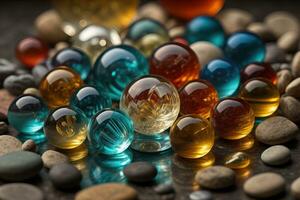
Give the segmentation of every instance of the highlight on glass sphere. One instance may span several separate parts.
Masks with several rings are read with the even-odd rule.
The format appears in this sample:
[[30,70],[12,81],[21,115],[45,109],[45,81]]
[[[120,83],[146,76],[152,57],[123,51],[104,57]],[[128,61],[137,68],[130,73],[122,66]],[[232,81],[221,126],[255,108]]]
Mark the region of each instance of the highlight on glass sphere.
[[264,78],[270,81],[275,85],[276,85],[277,81],[277,75],[270,63],[250,63],[250,64],[245,67],[245,68],[241,70],[241,82],[243,83],[250,79],[255,78]]

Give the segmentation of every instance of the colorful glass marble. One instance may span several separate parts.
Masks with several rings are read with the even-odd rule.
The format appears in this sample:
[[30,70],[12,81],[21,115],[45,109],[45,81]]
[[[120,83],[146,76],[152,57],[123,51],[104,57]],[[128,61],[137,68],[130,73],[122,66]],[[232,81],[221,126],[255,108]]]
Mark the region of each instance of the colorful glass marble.
[[172,15],[176,17],[188,20],[200,15],[216,15],[218,12],[223,6],[224,2],[224,0],[189,0],[188,3],[184,0],[175,0],[177,1],[171,0],[160,0],[161,5]]
[[235,140],[246,137],[247,135],[251,133],[252,129],[254,126],[255,118],[254,113],[251,107],[247,102],[242,99],[238,98],[226,98],[219,101],[215,106],[211,114],[211,122],[214,129],[217,134],[224,139]]
[[275,85],[276,85],[277,81],[277,77],[276,73],[272,67],[271,64],[267,63],[252,63],[248,65],[243,69],[241,71],[241,81],[244,82],[250,79],[255,78],[264,78],[270,81]]
[[73,46],[82,50],[89,55],[93,63],[100,54],[102,52],[107,48],[114,45],[118,45],[122,43],[121,38],[117,31],[113,29],[109,29],[101,26],[91,25],[89,25],[83,29],[76,35],[72,38],[73,44]]
[[109,96],[105,93],[101,91],[100,91],[94,87],[90,86],[83,86],[75,92],[74,93],[71,98],[70,102],[70,106],[73,107],[79,108],[88,118],[90,118],[96,114],[99,111],[105,108],[108,108],[112,106],[112,102]]
[[78,74],[76,73],[71,69],[67,67],[57,67],[45,75],[45,76],[40,82],[39,90],[43,98],[46,102],[50,108],[56,108],[60,106],[68,105],[71,96],[76,90],[82,86],[83,82]]
[[118,46],[114,46],[104,51],[96,61],[93,70],[93,76],[96,86],[102,89],[107,91],[112,100],[119,100],[123,91],[128,84],[132,81],[144,75],[148,74],[148,63],[146,59],[138,50],[133,47],[126,45],[120,45]]
[[178,43],[166,43],[154,51],[150,59],[150,73],[155,75],[159,75],[165,77],[170,81],[178,88],[182,86],[189,81],[198,79],[198,75],[200,68],[200,64],[196,55],[192,49],[188,46]]
[[38,131],[43,128],[44,124],[44,120],[45,120],[48,114],[48,109],[46,105],[41,98],[38,97],[33,95],[28,94],[17,97],[13,102],[12,102],[8,109],[8,115],[7,113],[9,124],[12,126],[18,131],[22,133],[33,133]]
[[211,109],[212,109],[217,102],[218,100],[218,96],[217,92],[214,88],[213,85],[206,81],[202,80],[196,80],[190,82],[185,85],[179,90],[180,102],[181,106],[180,107],[180,112],[182,115],[191,114],[197,114],[202,117],[205,118],[209,118]]
[[128,85],[124,91],[120,103],[120,109],[127,113],[131,117],[134,122],[135,131],[137,132],[135,139],[136,140],[142,139],[138,143],[137,147],[132,147],[138,150],[144,151],[148,151],[147,148],[143,149],[138,149],[143,147],[143,141],[147,141],[147,145],[144,146],[150,146],[151,140],[156,140],[151,148],[155,146],[157,149],[152,151],[159,151],[170,147],[170,144],[165,139],[169,135],[162,132],[166,130],[175,122],[180,110],[180,99],[176,88],[167,80],[161,77],[150,75],[152,76],[144,76]]
[[277,109],[279,105],[280,98],[280,94],[276,86],[269,81],[265,79],[259,78],[254,78],[256,79],[251,79],[245,82],[241,87],[239,93],[239,97],[243,99],[249,103],[254,111],[255,117],[266,117],[272,115]]
[[132,120],[124,113],[119,110],[113,109],[106,109],[97,113],[91,120],[89,124],[88,133],[88,139],[97,153],[108,154],[117,154],[122,152],[126,150],[130,145],[133,140],[134,134],[134,128]]
[[206,41],[210,42],[215,45],[222,48],[224,46],[225,40],[225,34],[222,26],[218,20],[212,17],[208,16],[200,16],[195,18],[188,23],[186,27],[185,37],[188,41],[191,44],[198,41]]
[[72,149],[77,147],[81,145],[85,141],[87,134],[88,120],[80,110],[76,110],[66,106],[64,106],[56,109],[51,112],[47,118],[45,122],[44,131],[46,136],[49,143],[54,146],[61,149]]
[[264,60],[266,51],[265,45],[261,39],[259,37],[252,33],[248,32],[237,32],[230,36],[227,41],[224,49],[226,57],[237,64],[241,69],[247,65],[254,62],[261,62]]
[[226,97],[231,95],[238,89],[240,81],[240,74],[239,69],[238,67],[228,60],[222,59],[215,59],[207,64],[201,71],[200,78],[209,81],[214,86],[218,93],[220,99],[221,98]]
[[54,55],[51,61],[52,66],[57,67],[62,66],[66,66],[71,68],[80,75],[81,79],[85,80],[90,72],[91,68],[91,63],[88,56],[82,51],[78,49],[72,48],[66,48],[61,50],[55,55]]
[[151,55],[154,49],[165,43],[169,41],[169,37],[167,29],[160,23],[159,22],[152,19],[147,18],[143,18],[141,19],[136,21],[129,26],[128,29],[127,33],[125,38],[127,43],[131,44],[141,51],[147,57]]
[[20,62],[24,65],[29,68],[33,68],[36,65],[47,59],[48,55],[48,46],[41,40],[35,37],[26,37],[17,44],[16,51],[16,56]]
[[209,153],[214,144],[214,131],[211,126],[209,121],[203,118],[198,115],[194,114],[195,115],[186,115],[179,118],[172,126],[170,132],[170,139],[172,147],[175,153],[184,158],[189,158],[193,159],[202,157]]

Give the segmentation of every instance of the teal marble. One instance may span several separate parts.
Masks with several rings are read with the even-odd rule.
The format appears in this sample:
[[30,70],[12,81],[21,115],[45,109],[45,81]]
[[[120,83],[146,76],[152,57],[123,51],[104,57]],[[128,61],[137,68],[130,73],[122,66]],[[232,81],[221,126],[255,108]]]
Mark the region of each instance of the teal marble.
[[112,106],[112,102],[109,96],[104,92],[99,90],[92,86],[84,86],[80,88],[72,95],[70,102],[70,106],[73,107],[79,108],[89,119],[94,116],[97,112],[105,108],[108,108]]
[[249,64],[255,62],[263,62],[265,57],[266,51],[265,45],[263,41],[256,35],[252,33],[248,32],[237,32],[230,36],[227,41],[224,48],[225,54],[226,57],[237,64],[240,68],[241,69],[245,67]]
[[148,74],[149,68],[147,59],[138,50],[133,47],[126,45],[117,45],[119,46],[114,46],[107,49],[98,57],[95,63],[93,70],[93,79],[94,83],[98,88],[102,90],[107,91],[112,100],[117,101],[119,100],[121,96],[123,91],[128,84],[134,80],[144,75]]
[[190,44],[194,43],[198,41],[207,41],[221,48],[224,46],[225,40],[225,33],[222,26],[218,20],[213,17],[207,16],[200,16],[191,20],[186,26],[186,28],[185,37]]
[[53,57],[51,61],[51,65],[55,67],[64,66],[70,67],[71,68],[80,75],[80,77],[84,80],[87,78],[90,72],[91,68],[91,64],[90,59],[87,54],[80,50],[75,48],[66,48],[57,52]]
[[41,98],[38,97],[33,95],[28,94],[17,97],[14,101],[13,101],[9,107],[8,112],[8,118],[9,124],[13,127],[18,131],[22,133],[33,134],[43,128],[44,124],[44,121],[48,115],[49,111],[46,105]]
[[104,109],[96,114],[90,121],[88,128],[88,139],[90,143],[97,153],[104,154],[108,154],[108,155],[121,153],[127,149],[133,141],[134,133],[133,121],[124,113],[122,111],[115,109]]
[[200,73],[200,77],[201,79],[209,81],[214,86],[217,91],[219,98],[222,98],[227,97],[233,95],[236,90],[238,89],[240,82],[240,72],[238,66],[227,60],[223,59],[215,59],[207,64],[201,71]]

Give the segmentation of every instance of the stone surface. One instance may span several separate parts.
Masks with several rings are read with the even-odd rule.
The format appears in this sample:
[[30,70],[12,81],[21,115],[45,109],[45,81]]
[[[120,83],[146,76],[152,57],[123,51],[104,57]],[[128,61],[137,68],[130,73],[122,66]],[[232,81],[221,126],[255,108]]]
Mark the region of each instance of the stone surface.
[[289,149],[286,147],[282,145],[277,145],[267,148],[261,155],[261,159],[265,164],[277,166],[277,165],[281,165],[285,164],[290,161],[291,157],[291,153]]
[[204,190],[199,190],[201,191],[196,191],[189,194],[189,199],[192,200],[213,200],[213,197],[211,192]]
[[274,41],[275,39],[275,37],[272,32],[264,23],[258,22],[253,22],[255,23],[251,23],[247,28],[247,30],[253,33],[254,33],[260,37],[263,41],[267,42]]
[[[0,112],[4,114],[5,116],[7,113],[8,109],[10,105],[16,97],[8,92],[7,90],[3,89],[1,89],[0,92]],[[8,123],[7,116],[5,120],[6,122],[7,123]]]
[[43,167],[43,163],[40,156],[37,154],[31,152],[25,151],[19,151],[15,152],[12,152],[7,154],[0,157],[0,179],[8,181],[22,181],[33,177],[37,175],[42,168]]
[[294,55],[291,66],[292,75],[295,77],[300,77],[300,51],[299,51]]
[[293,123],[293,122],[286,118],[281,116],[273,116],[275,117],[270,117],[260,123],[257,127],[255,131],[255,135],[257,140],[265,144],[271,145],[275,145],[284,143],[289,141],[292,139],[294,139],[299,132],[297,125]]
[[0,87],[4,86],[3,85],[3,81],[9,76],[15,74],[16,66],[15,64],[5,59],[1,58],[0,59]]
[[24,90],[23,94],[31,94],[36,96],[41,97],[41,95],[38,89],[34,88],[26,88],[28,89]]
[[287,86],[285,90],[286,94],[297,98],[300,98],[300,77],[299,77],[295,79],[290,82]]
[[232,169],[222,166],[214,166],[199,170],[196,174],[195,179],[196,182],[202,187],[210,189],[220,189],[227,188],[234,185],[235,183],[235,173]]
[[137,19],[144,18],[150,18],[160,22],[160,23],[164,23],[166,21],[167,17],[167,15],[165,11],[159,4],[154,2],[150,2],[143,5],[138,9],[137,18]]
[[172,193],[174,192],[174,188],[172,183],[167,183],[165,184],[160,184],[155,187],[154,186],[154,191],[158,194],[165,194]]
[[16,95],[21,95],[25,89],[29,88],[30,87],[34,87],[36,86],[35,81],[33,76],[29,74],[23,74],[21,75],[12,75],[7,77],[4,81],[4,88],[8,90],[11,94]]
[[277,87],[280,93],[284,93],[286,89],[286,88],[288,85],[293,79],[293,77],[290,71],[286,69],[284,69],[277,72]]
[[295,123],[299,123],[300,121],[300,101],[295,98],[291,96],[282,96],[280,100],[280,108],[281,114],[282,114],[290,120],[294,122]]
[[279,63],[286,62],[286,53],[275,44],[274,43],[270,43],[266,45],[266,49],[265,62],[272,63]]
[[108,184],[103,184],[90,187],[81,191],[76,194],[75,199],[76,200],[126,200],[136,200],[137,198],[137,193],[135,189],[129,186],[124,184],[112,183],[106,183]]
[[27,151],[36,152],[37,146],[35,142],[33,141],[35,140],[30,139],[28,140],[26,140],[22,145],[22,149],[23,151]]
[[129,181],[140,183],[147,182],[149,182],[153,180],[157,174],[157,170],[155,166],[154,167],[151,163],[145,162],[133,162],[124,168],[123,173],[124,171],[124,174]]
[[4,155],[11,152],[20,151],[22,146],[21,140],[20,142],[17,138],[16,138],[12,136],[8,135],[1,135],[0,138],[0,156]]
[[258,174],[248,179],[245,183],[243,187],[245,193],[253,197],[258,198],[267,198],[275,196],[279,194],[285,190],[285,186],[286,184],[284,178],[280,175],[275,173],[269,172],[265,173]]
[[69,161],[68,157],[61,153],[53,150],[46,150],[42,155],[42,159],[45,167],[49,169],[58,164],[68,163]]
[[300,177],[299,177],[293,181],[291,185],[291,192],[294,198],[296,199],[300,199]]
[[54,186],[60,189],[70,189],[78,187],[82,178],[81,172],[74,166],[72,164],[64,163],[62,164],[58,164],[52,167],[49,172],[49,176]]
[[300,37],[299,38],[299,33],[294,31],[291,31],[284,34],[278,39],[277,43],[278,47],[282,49],[287,52],[294,52],[298,50],[299,41]]
[[44,196],[42,191],[38,188],[36,186],[25,183],[9,183],[11,184],[7,184],[0,186],[0,199],[3,200],[44,200]]
[[38,85],[43,77],[47,74],[49,70],[43,65],[41,64],[39,64],[33,68],[32,71],[33,72],[31,72],[35,79],[36,84]]
[[7,134],[8,134],[9,130],[9,128],[7,124],[5,123],[7,122],[1,121],[0,122],[0,135]]
[[4,122],[8,124],[9,123],[8,120],[7,115],[1,112],[0,113],[0,121]]

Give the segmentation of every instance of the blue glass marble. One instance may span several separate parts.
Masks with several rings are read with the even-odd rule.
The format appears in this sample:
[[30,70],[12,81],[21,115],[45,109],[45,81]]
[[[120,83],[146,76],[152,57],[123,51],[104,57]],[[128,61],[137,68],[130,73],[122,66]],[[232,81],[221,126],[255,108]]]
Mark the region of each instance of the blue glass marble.
[[238,89],[240,82],[240,74],[239,69],[236,65],[229,61],[224,59],[217,59],[208,63],[202,70],[200,74],[201,79],[207,80],[208,81],[213,84],[218,93],[219,98],[221,98],[226,97],[231,95]]
[[16,98],[11,104],[9,107],[8,112],[8,118],[9,124],[15,128],[18,132],[32,134],[38,131],[43,128],[44,124],[44,120],[45,120],[49,112],[47,107],[46,105],[41,98],[38,97],[30,94],[26,94]]
[[67,66],[71,68],[79,74],[84,81],[88,76],[91,69],[91,64],[90,59],[87,55],[87,54],[80,50],[75,48],[66,48],[61,50],[55,54],[51,61],[52,66],[58,67],[61,66]]
[[207,41],[212,43],[217,46],[222,48],[224,46],[225,40],[225,34],[222,26],[218,20],[212,17],[208,16],[200,16],[195,18],[188,23],[186,27],[185,37],[190,44],[191,44],[198,41]]
[[105,108],[108,108],[112,106],[112,102],[110,98],[105,92],[98,90],[94,87],[90,86],[84,86],[80,88],[72,95],[70,102],[70,106],[73,107],[79,108],[88,118],[90,118],[96,114],[99,111]]
[[239,32],[230,36],[227,41],[224,49],[226,57],[237,64],[241,69],[245,67],[247,65],[254,62],[260,62],[264,61],[266,51],[265,46],[265,45],[261,39],[256,35],[252,33],[246,32]]
[[34,140],[35,143],[38,144],[39,144],[39,151],[40,149],[40,144],[42,144],[46,142],[46,137],[44,133],[43,129],[41,129],[35,132],[30,134],[26,133],[22,133],[18,134],[17,138],[21,141],[24,142],[29,139]]
[[117,45],[119,46],[114,46],[105,50],[97,59],[93,69],[93,77],[94,83],[99,89],[107,91],[112,100],[118,101],[121,96],[123,91],[128,84],[134,80],[144,75],[148,74],[149,68],[147,60],[138,50],[133,47],[126,45]]
[[126,114],[119,110],[115,109],[104,109],[96,114],[91,120],[88,127],[88,139],[91,144],[96,151],[96,152],[109,155],[113,154],[117,154],[122,152],[126,150],[130,145],[133,140],[134,135],[134,131],[133,122]]

